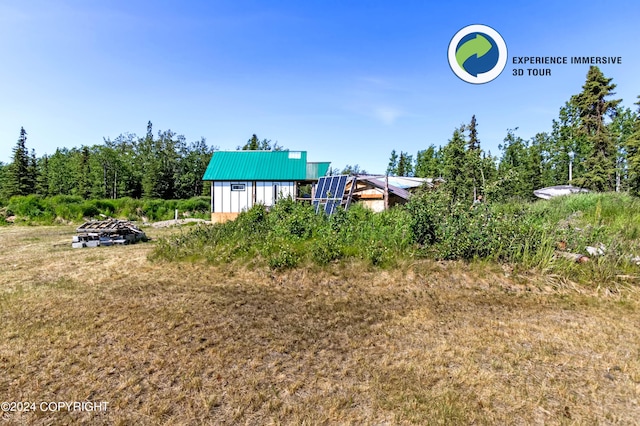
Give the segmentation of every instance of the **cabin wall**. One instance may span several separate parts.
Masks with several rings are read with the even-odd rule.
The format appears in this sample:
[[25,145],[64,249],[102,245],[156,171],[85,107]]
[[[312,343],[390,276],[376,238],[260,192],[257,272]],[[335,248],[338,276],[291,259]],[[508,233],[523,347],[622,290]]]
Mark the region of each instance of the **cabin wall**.
[[236,214],[249,209],[255,204],[259,203],[269,207],[273,206],[276,201],[281,198],[291,197],[295,199],[296,193],[296,186],[294,181],[235,181],[231,182],[225,181],[219,181],[212,184],[212,213],[218,213],[223,214],[232,213]]

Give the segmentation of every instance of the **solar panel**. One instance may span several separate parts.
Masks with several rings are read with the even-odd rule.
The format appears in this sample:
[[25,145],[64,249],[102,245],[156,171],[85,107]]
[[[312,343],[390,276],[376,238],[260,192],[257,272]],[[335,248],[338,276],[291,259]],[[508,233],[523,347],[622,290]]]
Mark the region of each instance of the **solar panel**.
[[325,186],[326,188],[328,181],[330,184],[330,179],[323,177],[321,178],[320,178],[317,185],[315,194],[315,198],[322,198],[326,197]]
[[323,209],[327,215],[333,214],[342,203],[343,198],[348,176],[346,175],[340,175],[338,176],[321,177],[317,183],[312,202],[318,214]]
[[343,198],[346,185],[347,181],[347,177],[345,174],[344,176],[340,176],[340,178],[338,181],[338,185],[336,191],[336,195],[340,197],[341,199]]

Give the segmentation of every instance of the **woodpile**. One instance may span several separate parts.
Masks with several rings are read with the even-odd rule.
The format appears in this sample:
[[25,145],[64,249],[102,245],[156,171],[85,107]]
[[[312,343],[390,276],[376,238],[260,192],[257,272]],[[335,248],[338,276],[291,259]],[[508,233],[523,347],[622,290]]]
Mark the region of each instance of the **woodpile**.
[[131,222],[123,220],[112,219],[86,222],[76,229],[77,235],[72,238],[72,247],[76,248],[106,246],[110,246],[116,244],[122,245],[135,243],[139,241],[146,241],[147,238],[144,232]]

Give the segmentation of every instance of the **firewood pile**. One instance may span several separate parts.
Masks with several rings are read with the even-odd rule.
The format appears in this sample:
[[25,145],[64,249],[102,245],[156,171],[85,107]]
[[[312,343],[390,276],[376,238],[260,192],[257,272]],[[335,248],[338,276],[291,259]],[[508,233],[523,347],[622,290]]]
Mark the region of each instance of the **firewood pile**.
[[86,222],[76,229],[77,235],[72,238],[72,247],[76,248],[106,246],[131,244],[140,241],[146,241],[147,238],[144,232],[131,222],[123,220],[111,219],[106,220]]

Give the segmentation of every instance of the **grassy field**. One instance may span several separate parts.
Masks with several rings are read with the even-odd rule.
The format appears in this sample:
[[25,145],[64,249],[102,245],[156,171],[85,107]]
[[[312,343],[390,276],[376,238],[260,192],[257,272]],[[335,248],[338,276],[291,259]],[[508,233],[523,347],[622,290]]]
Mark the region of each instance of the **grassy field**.
[[[640,418],[640,294],[634,285],[606,283],[577,284],[559,276],[519,273],[495,264],[421,261],[390,270],[376,269],[361,262],[277,272],[262,268],[215,267],[196,262],[150,262],[147,257],[155,243],[77,250],[69,248],[73,227],[0,227],[0,401],[88,401],[109,403],[105,412],[54,412],[0,413],[0,424],[279,424],[636,424]],[[150,237],[181,231],[148,229]]]

